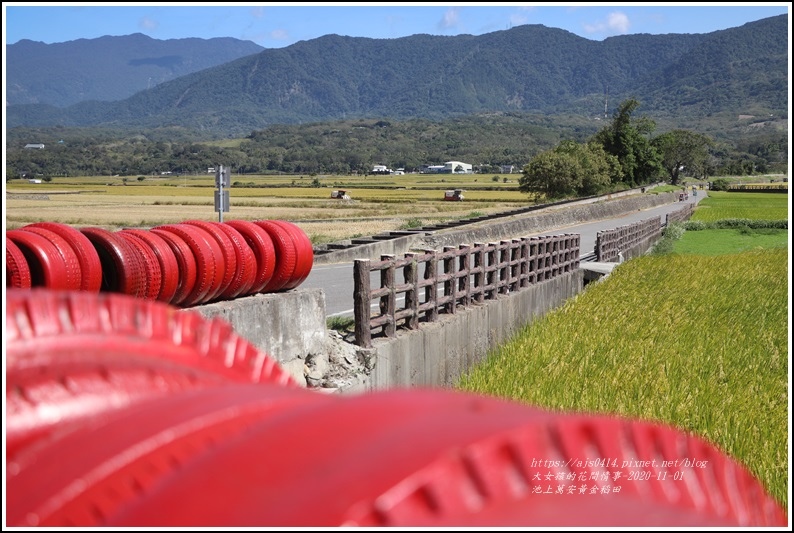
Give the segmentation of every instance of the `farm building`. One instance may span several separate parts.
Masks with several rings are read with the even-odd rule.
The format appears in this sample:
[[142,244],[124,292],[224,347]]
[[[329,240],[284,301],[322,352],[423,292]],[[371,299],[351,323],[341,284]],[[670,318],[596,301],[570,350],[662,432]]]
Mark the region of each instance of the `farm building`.
[[372,171],[373,174],[391,174],[392,172],[393,171],[384,165],[374,165]]
[[449,161],[444,164],[444,173],[473,173],[473,168],[471,164],[468,164],[457,161]]
[[30,143],[25,145],[25,149],[44,149],[45,145],[41,143]]

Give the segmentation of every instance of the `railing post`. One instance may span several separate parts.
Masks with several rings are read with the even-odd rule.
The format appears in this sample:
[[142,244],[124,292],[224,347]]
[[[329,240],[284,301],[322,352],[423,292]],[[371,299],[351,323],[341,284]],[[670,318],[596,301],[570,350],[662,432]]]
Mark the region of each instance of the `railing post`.
[[394,255],[385,254],[381,256],[381,261],[389,261],[390,263],[387,267],[381,270],[381,288],[388,288],[388,294],[380,298],[380,314],[389,318],[384,328],[384,332],[385,336],[390,338],[396,336],[396,323],[395,319],[396,303],[395,278],[395,268],[394,263],[395,259]]
[[410,263],[406,264],[403,271],[405,282],[409,287],[405,294],[405,307],[411,311],[406,324],[409,329],[418,329],[418,308],[419,302],[417,286],[418,280],[416,253],[406,253],[405,256],[407,259],[411,259]]
[[455,248],[450,246],[445,246],[443,249],[445,256],[443,261],[444,265],[444,273],[447,278],[447,280],[444,285],[444,292],[445,296],[449,296],[449,300],[446,312],[452,314],[456,313],[457,301],[457,281],[456,276],[457,265],[453,254],[451,258],[446,256],[455,251]]
[[465,306],[470,306],[472,299],[471,295],[470,278],[471,273],[470,268],[470,245],[463,244],[459,246],[460,253],[459,270],[460,277],[459,290],[463,295],[463,301]]
[[521,237],[520,256],[519,279],[519,287],[526,288],[529,284],[529,262],[530,258],[529,253],[529,241],[528,237]]
[[485,243],[479,242],[481,243],[475,243],[474,264],[473,266],[474,272],[473,280],[476,291],[475,301],[479,303],[483,302],[485,298],[484,287],[486,281],[484,273],[486,260],[485,255]]
[[427,321],[433,322],[437,321],[438,317],[437,290],[438,292],[437,267],[438,259],[436,250],[424,250],[424,253],[430,255],[429,259],[426,263],[424,279],[433,281],[425,287],[425,302],[429,302],[430,306],[426,312]]
[[358,259],[354,261],[354,288],[353,292],[354,306],[354,328],[356,344],[361,347],[368,348],[372,346],[371,341],[371,332],[370,321],[371,317],[370,308],[371,299],[370,276],[370,259]]

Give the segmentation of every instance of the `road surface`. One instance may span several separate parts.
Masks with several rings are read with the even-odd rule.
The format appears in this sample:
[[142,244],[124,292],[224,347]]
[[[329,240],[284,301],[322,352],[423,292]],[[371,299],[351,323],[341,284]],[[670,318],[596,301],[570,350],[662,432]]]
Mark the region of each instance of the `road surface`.
[[[321,288],[325,294],[327,317],[353,317],[353,262],[346,263],[315,265],[306,280],[301,284],[300,288]],[[580,255],[585,255],[594,251],[597,233],[655,217],[661,217],[664,224],[667,214],[679,210],[683,203],[697,203],[707,196],[706,191],[698,191],[697,197],[690,194],[688,200],[630,213],[620,217],[561,227],[526,235],[531,236],[556,235],[567,233],[577,233],[581,235],[580,248]],[[373,273],[371,280],[372,288],[379,285],[379,273]]]

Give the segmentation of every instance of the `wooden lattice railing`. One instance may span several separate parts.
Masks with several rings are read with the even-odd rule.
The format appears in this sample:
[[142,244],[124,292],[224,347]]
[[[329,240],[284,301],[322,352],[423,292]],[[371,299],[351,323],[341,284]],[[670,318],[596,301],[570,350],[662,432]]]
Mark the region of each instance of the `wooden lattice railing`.
[[[417,329],[420,323],[437,321],[440,314],[455,314],[459,308],[499,297],[579,268],[580,234],[566,234],[554,236],[532,237],[469,245],[406,254],[399,259],[392,255],[382,255],[380,262],[363,259],[354,261],[354,309],[356,345],[370,348],[373,335],[395,337],[398,328]],[[380,272],[379,288],[371,289],[371,272]],[[402,273],[402,281],[397,281],[398,273]],[[377,309],[373,311],[373,301],[377,301]],[[403,295],[403,304],[397,303]]]

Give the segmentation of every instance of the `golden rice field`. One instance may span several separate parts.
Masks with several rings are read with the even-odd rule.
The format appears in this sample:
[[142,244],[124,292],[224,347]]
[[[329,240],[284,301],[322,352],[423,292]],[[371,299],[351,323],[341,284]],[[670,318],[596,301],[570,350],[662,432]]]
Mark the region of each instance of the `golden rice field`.
[[[432,180],[415,176],[399,182],[390,176],[358,178],[342,177],[319,179],[321,186],[308,186],[311,181],[308,177],[261,177],[243,176],[241,180],[231,177],[232,187],[223,190],[229,197],[230,209],[222,215],[224,220],[280,219],[294,222],[317,244],[496,212],[532,204],[531,197],[516,190],[516,176],[512,184],[469,175],[453,185],[436,176]],[[191,219],[218,220],[220,215],[214,209],[215,177],[147,178],[139,181],[135,178],[103,177],[56,178],[50,183],[11,182],[6,184],[5,207],[5,225],[9,230],[39,221],[59,222],[77,227],[98,226],[113,230],[128,227],[147,228]],[[444,189],[464,188],[464,202],[443,201]],[[345,189],[351,200],[331,199],[331,191]],[[475,184],[474,179],[481,180],[481,185],[498,190],[466,190],[467,184]],[[378,178],[383,178],[385,188],[372,188]]]
[[716,256],[688,254],[638,257],[621,265],[602,283],[597,283],[556,310],[524,328],[514,338],[497,349],[459,381],[462,390],[510,398],[552,410],[611,414],[666,423],[701,436],[746,466],[782,505],[787,507],[789,392],[787,250],[779,248]]

